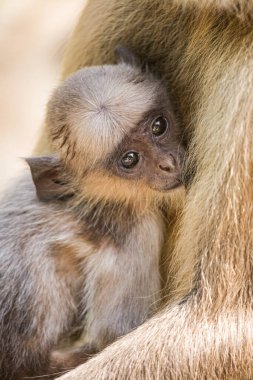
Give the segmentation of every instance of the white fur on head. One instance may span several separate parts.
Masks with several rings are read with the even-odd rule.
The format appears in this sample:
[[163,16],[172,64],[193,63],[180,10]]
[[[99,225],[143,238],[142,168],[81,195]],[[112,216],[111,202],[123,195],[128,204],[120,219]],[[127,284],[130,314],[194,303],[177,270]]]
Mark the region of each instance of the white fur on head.
[[160,82],[153,78],[150,74],[142,73],[139,68],[123,63],[116,65],[110,65],[85,68],[78,71],[69,77],[55,92],[48,106],[48,113],[47,124],[52,135],[59,137],[61,145],[64,145],[64,138],[67,148],[68,144],[75,145],[76,152],[81,154],[82,158],[89,164],[103,157],[114,149],[122,139],[132,128],[136,126],[143,116],[150,108],[155,99]]

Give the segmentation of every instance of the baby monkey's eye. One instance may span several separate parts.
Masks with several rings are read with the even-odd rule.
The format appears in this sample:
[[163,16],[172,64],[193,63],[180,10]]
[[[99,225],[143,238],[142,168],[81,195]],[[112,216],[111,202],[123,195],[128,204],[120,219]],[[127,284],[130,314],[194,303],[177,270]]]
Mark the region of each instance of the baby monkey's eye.
[[121,163],[124,168],[129,169],[133,168],[139,161],[139,155],[138,153],[133,151],[128,151],[130,152],[125,153],[121,160]]
[[152,134],[156,136],[160,136],[166,132],[168,126],[168,122],[166,118],[162,116],[158,116],[153,122],[152,127]]

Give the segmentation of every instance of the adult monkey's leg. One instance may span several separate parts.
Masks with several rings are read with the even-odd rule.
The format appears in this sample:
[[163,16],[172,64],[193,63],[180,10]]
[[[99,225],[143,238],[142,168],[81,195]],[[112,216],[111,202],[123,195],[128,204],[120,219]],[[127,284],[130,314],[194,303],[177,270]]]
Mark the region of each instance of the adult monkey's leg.
[[154,69],[164,75],[174,99],[190,142],[190,153],[189,172],[194,171],[176,247],[171,265],[174,282],[172,286],[174,302],[146,324],[111,346],[95,358],[65,376],[65,380],[98,379],[250,379],[253,375],[253,345],[252,341],[253,323],[252,303],[253,203],[253,188],[252,184],[253,164],[252,154],[253,136],[252,116],[253,102],[253,23],[250,13],[253,7],[253,1],[209,0],[210,7],[225,5],[226,9],[198,8],[201,2],[181,0],[185,7],[172,5],[173,1],[163,0],[122,1],[116,0],[93,0],[87,7],[71,40],[64,64],[64,76],[84,65],[107,63],[113,61],[113,47],[122,43],[129,46],[149,61]]

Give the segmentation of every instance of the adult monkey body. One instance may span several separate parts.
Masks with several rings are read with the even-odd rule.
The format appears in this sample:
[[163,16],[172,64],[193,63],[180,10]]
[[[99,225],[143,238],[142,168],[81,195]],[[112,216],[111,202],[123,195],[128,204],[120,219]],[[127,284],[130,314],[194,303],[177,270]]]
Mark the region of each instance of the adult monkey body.
[[[174,92],[177,107],[190,142],[190,153],[189,172],[193,172],[186,201],[186,205],[174,254],[170,262],[173,281],[170,285],[175,300],[157,317],[107,349],[97,357],[65,376],[65,380],[96,379],[144,379],[148,378],[171,379],[249,379],[253,377],[252,308],[252,282],[253,220],[252,153],[253,57],[253,0],[210,0],[206,2],[181,0],[170,1],[146,0],[139,1],[93,0],[88,5],[72,38],[65,58],[63,76],[84,65],[107,63],[111,61],[113,48],[122,42],[131,47],[150,62],[155,70],[161,73]],[[41,142],[41,151],[48,145],[45,140]]]

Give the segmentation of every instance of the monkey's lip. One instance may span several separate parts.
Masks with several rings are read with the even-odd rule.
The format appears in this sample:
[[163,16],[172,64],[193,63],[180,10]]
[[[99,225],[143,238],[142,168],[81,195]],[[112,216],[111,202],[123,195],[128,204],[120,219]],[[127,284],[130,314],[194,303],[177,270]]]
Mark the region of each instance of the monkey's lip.
[[183,185],[182,181],[178,180],[172,184],[169,184],[165,186],[162,190],[163,191],[167,191],[175,189]]
[[171,190],[173,190],[179,187],[183,186],[183,182],[180,180],[176,180],[175,182],[168,184],[162,187],[163,186],[159,187],[154,187],[153,189],[160,192],[167,192]]
[[160,188],[159,192],[160,191],[164,192],[176,189],[181,186],[183,186],[183,182],[179,180],[176,180],[175,182],[168,184],[161,188]]

